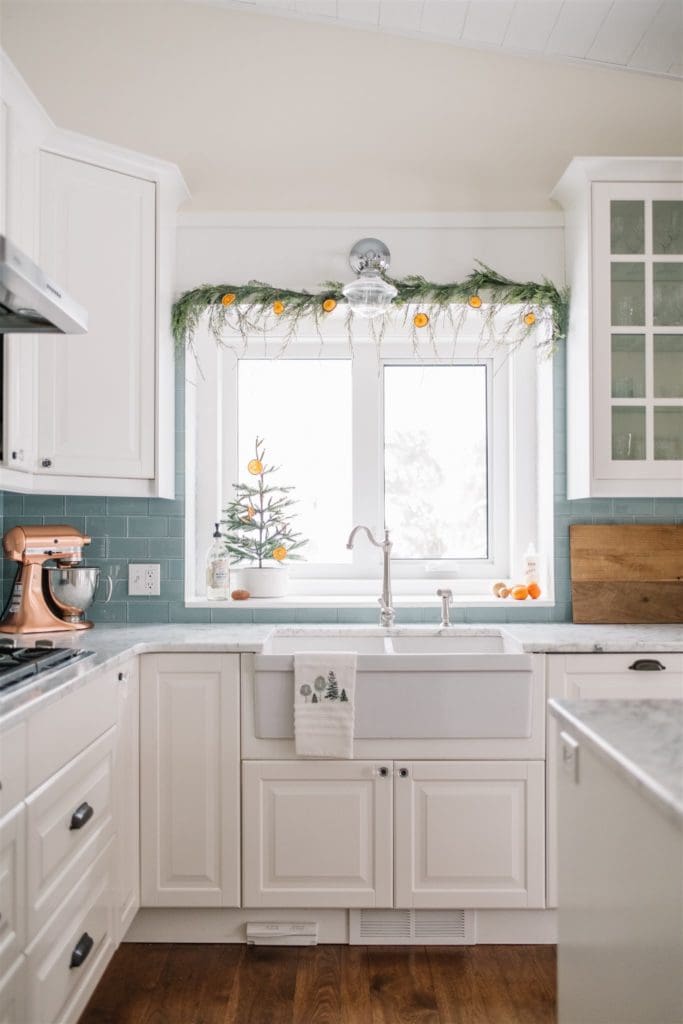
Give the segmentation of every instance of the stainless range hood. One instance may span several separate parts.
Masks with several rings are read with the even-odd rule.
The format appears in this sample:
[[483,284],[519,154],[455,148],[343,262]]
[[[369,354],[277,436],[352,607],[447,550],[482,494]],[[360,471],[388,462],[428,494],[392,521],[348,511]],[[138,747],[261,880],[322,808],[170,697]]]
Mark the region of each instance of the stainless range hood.
[[0,333],[44,333],[81,334],[87,332],[87,313],[6,238],[0,234]]

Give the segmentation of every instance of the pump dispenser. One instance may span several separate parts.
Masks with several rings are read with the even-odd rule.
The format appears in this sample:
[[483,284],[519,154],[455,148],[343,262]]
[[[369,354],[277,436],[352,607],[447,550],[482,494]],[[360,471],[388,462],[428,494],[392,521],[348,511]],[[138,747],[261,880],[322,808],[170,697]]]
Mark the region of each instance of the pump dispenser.
[[213,534],[213,542],[207,553],[206,566],[206,595],[209,600],[227,600],[229,596],[229,561],[220,531],[220,523],[215,523],[215,530]]

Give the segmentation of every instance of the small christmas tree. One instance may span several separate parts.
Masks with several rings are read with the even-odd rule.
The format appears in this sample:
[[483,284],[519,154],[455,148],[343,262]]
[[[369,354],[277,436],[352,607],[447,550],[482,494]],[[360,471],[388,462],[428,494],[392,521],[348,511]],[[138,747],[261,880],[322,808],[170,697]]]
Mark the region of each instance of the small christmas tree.
[[330,671],[328,675],[328,684],[324,699],[335,701],[339,699],[339,693],[337,679],[334,671]]
[[223,511],[224,539],[226,548],[235,564],[254,562],[261,568],[265,560],[272,559],[279,563],[287,559],[301,559],[298,550],[309,542],[292,529],[293,513],[289,510],[297,502],[289,496],[294,487],[288,486],[276,486],[268,483],[266,478],[277,469],[265,464],[265,449],[263,440],[256,437],[255,456],[247,465],[248,473],[257,478],[256,484],[234,483],[235,497]]

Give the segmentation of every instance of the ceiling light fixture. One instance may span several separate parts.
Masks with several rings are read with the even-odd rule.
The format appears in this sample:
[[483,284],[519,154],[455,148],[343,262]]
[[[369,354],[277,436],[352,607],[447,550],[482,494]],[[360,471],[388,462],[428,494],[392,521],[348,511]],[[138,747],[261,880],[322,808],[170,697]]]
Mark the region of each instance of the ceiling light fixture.
[[390,253],[388,247],[380,240],[373,238],[363,238],[354,245],[349,256],[350,266],[358,276],[356,280],[345,286],[342,290],[351,310],[356,314],[367,319],[371,319],[385,312],[397,293],[396,287],[383,279],[390,265]]

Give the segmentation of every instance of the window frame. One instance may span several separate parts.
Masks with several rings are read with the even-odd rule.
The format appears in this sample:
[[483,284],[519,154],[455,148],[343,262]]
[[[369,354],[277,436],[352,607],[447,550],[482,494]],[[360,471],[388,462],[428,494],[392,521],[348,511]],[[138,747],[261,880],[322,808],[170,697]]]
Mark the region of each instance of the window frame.
[[[352,397],[353,523],[366,523],[376,535],[383,527],[384,494],[383,449],[384,442],[383,371],[385,365],[485,364],[487,368],[488,480],[489,552],[488,559],[392,560],[394,597],[415,604],[432,597],[437,586],[448,585],[459,595],[490,596],[493,580],[510,578],[530,540],[542,551],[552,551],[552,432],[539,430],[542,406],[552,414],[552,376],[538,359],[533,335],[517,346],[483,346],[480,335],[481,319],[468,316],[456,343],[446,330],[420,342],[417,352],[401,314],[388,327],[380,349],[355,325],[351,349],[342,318],[333,313],[324,326],[324,341],[313,326],[299,325],[296,339],[288,340],[280,328],[243,344],[238,335],[234,344],[217,345],[205,324],[201,325],[186,366],[186,604],[209,605],[200,591],[207,538],[206,522],[214,523],[239,476],[238,464],[237,366],[240,358],[352,359]],[[377,581],[381,568],[381,553],[362,538],[354,548],[352,563],[291,564],[288,603],[300,605],[358,598],[359,605],[376,601]],[[545,603],[552,602],[552,579],[548,580]],[[542,488],[539,469],[546,467]]]

